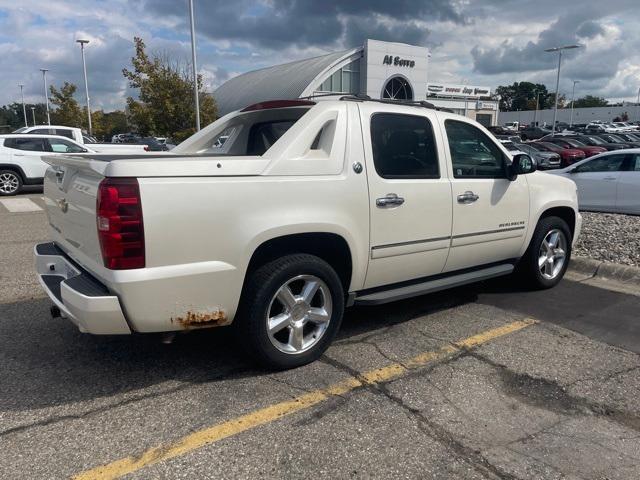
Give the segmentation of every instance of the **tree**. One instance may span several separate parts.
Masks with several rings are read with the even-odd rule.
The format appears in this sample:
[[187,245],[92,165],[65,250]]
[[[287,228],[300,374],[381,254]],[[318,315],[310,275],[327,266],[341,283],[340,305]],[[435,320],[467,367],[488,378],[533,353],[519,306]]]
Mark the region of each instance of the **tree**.
[[75,99],[74,96],[78,86],[68,82],[64,82],[63,86],[58,90],[52,85],[50,86],[51,104],[56,107],[51,114],[52,123],[59,125],[74,127],[80,126],[83,121],[83,112],[78,103]]
[[496,95],[500,95],[500,111],[534,110],[536,107],[536,97],[538,97],[538,109],[548,108],[553,102],[553,95],[549,93],[545,85],[528,82],[515,82],[511,85],[505,86],[498,86],[495,91]]
[[574,108],[584,108],[599,107],[603,107],[608,106],[608,102],[605,98],[589,95],[587,95],[574,101]]
[[[22,103],[16,102],[0,107],[0,132],[11,132],[17,129],[25,126],[23,112]],[[26,104],[27,121],[29,126],[32,126],[33,122],[33,116],[31,107],[35,107],[36,122],[39,124],[46,123],[46,107],[44,103],[34,104]]]
[[[136,54],[132,59],[132,69],[123,68],[123,74],[129,82],[129,86],[139,90],[137,101],[132,97],[127,98],[128,116],[141,135],[153,134],[172,137],[179,141],[195,133],[195,113],[193,97],[193,81],[188,72],[188,65],[181,66],[180,62],[171,61],[167,56],[149,55],[145,52],[146,47],[142,39],[134,36]],[[197,79],[199,95],[201,122],[204,126],[214,121],[217,115],[217,109],[212,95],[202,91],[203,78],[199,74]]]

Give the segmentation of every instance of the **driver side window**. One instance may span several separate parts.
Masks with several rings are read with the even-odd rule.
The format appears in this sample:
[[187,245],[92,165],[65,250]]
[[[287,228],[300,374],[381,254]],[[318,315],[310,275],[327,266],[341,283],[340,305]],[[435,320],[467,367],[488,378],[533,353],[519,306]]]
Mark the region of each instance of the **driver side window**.
[[506,178],[506,171],[505,158],[501,149],[479,129],[469,123],[453,120],[445,120],[445,126],[452,160],[454,177],[459,178]]
[[372,116],[370,124],[373,158],[376,171],[380,177],[388,179],[411,179],[424,178],[435,179],[440,178],[438,159],[433,131],[430,121],[423,116],[387,113],[377,113]]

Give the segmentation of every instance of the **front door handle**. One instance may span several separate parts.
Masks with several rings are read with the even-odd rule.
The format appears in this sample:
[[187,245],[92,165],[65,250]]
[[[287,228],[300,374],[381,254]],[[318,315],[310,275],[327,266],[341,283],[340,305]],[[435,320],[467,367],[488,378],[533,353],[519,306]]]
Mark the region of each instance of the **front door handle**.
[[475,202],[480,198],[475,193],[471,191],[467,191],[462,194],[458,195],[457,198],[458,203],[465,204],[469,204]]
[[376,206],[380,208],[386,208],[390,207],[399,206],[403,204],[405,200],[403,197],[399,197],[396,193],[388,193],[384,197],[376,199]]
[[603,180],[609,181],[616,180],[616,177],[604,177]]

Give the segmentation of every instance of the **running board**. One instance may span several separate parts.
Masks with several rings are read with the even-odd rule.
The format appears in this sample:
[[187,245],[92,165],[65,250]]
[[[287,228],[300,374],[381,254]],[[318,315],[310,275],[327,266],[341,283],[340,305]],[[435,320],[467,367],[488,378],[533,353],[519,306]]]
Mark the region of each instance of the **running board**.
[[363,296],[356,295],[354,302],[355,305],[376,305],[404,299],[427,294],[476,282],[512,273],[514,269],[514,265],[510,264],[502,264],[470,272],[462,273],[430,280],[424,282],[376,292],[362,295]]

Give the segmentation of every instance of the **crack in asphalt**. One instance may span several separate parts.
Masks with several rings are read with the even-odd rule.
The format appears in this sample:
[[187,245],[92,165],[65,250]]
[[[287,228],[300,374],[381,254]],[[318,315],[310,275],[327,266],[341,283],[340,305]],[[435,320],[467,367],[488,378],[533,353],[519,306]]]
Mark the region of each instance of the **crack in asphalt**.
[[[320,360],[354,377],[362,382],[362,388],[376,395],[381,395],[400,407],[412,418],[417,421],[418,428],[426,435],[440,443],[446,448],[454,452],[466,463],[483,475],[493,474],[502,480],[519,480],[518,478],[494,465],[481,455],[480,451],[467,447],[453,437],[449,431],[431,421],[417,409],[406,404],[401,398],[396,396],[388,390],[387,385],[398,379],[372,384],[359,372],[348,365],[324,355]],[[437,362],[427,368],[417,368],[412,370],[418,371],[422,374],[429,371],[436,366],[443,365],[460,357],[456,354],[455,358],[451,357],[442,362]],[[406,379],[407,375],[401,378]]]
[[632,413],[624,410],[609,407],[603,404],[591,401],[585,398],[572,395],[563,386],[552,380],[532,376],[526,373],[515,372],[506,366],[492,360],[476,351],[469,351],[468,355],[480,361],[493,367],[500,374],[503,385],[503,391],[508,395],[522,402],[553,412],[568,415],[590,414],[606,418],[626,428],[640,432],[640,418]]

